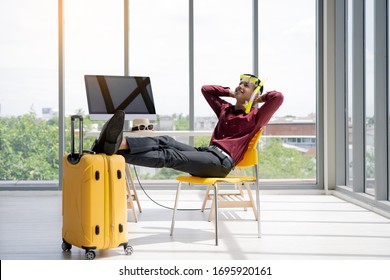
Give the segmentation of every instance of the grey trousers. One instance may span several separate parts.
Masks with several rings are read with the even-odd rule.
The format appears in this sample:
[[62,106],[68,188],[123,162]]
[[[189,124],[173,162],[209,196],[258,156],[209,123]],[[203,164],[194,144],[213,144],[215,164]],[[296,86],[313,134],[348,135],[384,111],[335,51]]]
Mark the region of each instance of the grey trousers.
[[169,136],[159,136],[155,137],[125,137],[130,150],[122,150],[117,153],[123,155],[127,163],[142,166],[156,168],[166,167],[185,172],[195,176],[204,177],[226,177],[234,167],[228,159],[224,155],[206,147],[202,147],[196,148],[186,144],[177,141],[173,138]]

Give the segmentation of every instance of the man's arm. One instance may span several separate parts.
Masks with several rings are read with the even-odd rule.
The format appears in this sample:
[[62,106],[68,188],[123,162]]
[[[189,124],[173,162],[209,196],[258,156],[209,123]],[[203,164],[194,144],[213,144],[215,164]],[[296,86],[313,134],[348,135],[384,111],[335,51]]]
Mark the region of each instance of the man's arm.
[[221,107],[224,105],[228,105],[230,106],[231,104],[224,100],[219,97],[222,96],[231,96],[230,89],[231,88],[214,85],[204,85],[201,90],[206,100],[218,117],[221,111]]
[[253,102],[253,106],[256,106],[257,104],[265,102],[265,100],[263,100],[263,95],[258,94],[255,98]]
[[234,91],[229,88],[229,97],[230,97],[234,98],[235,96],[235,91]]
[[256,120],[258,128],[261,128],[267,125],[269,121],[273,115],[281,105],[283,103],[284,97],[282,93],[275,91],[271,91],[261,95],[259,101],[264,103],[260,108],[256,109]]

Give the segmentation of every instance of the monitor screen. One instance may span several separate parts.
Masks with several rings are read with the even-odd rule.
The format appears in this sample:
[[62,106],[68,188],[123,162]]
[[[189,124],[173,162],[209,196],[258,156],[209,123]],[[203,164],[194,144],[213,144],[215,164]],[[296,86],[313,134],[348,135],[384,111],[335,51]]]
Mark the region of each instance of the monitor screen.
[[85,75],[85,80],[89,113],[91,118],[91,119],[100,120],[108,119],[118,109],[123,110],[126,114],[126,119],[131,120],[131,119],[140,118],[156,119],[156,115],[151,84],[149,77],[119,76],[97,75]]

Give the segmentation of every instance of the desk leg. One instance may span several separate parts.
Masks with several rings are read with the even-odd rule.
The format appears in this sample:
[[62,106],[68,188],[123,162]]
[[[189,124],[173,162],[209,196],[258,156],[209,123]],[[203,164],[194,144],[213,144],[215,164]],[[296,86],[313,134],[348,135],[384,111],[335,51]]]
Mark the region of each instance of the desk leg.
[[138,197],[134,183],[130,170],[129,164],[126,164],[126,172],[127,192],[127,208],[132,210],[135,223],[136,222],[138,222],[138,220],[136,212],[133,201],[135,200],[137,203],[139,211],[142,212],[142,211]]

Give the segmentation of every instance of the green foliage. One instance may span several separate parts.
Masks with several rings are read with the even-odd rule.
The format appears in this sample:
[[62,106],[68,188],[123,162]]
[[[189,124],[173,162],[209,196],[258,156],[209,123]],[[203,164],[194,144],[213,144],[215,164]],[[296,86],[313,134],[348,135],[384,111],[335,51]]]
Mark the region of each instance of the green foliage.
[[197,136],[199,137],[195,137],[195,142],[194,146],[197,147],[205,147],[209,146],[211,138],[211,136]]
[[150,178],[153,179],[175,179],[177,176],[187,174],[183,172],[182,172],[169,168],[161,168],[155,175]]
[[[58,137],[58,119],[52,119],[47,121],[39,119],[33,111],[28,114],[15,117],[0,118],[0,180],[54,180],[58,179],[59,158]],[[290,179],[315,178],[316,174],[316,170],[315,157],[306,155],[294,149],[283,147],[281,139],[267,139],[267,143],[263,147],[260,152],[260,164],[259,169],[261,178],[266,179]],[[173,179],[177,176],[184,173],[168,168],[161,168],[157,174],[153,175],[147,174],[140,177],[144,179]],[[70,153],[70,117],[65,118],[65,152]],[[99,124],[98,131],[105,121],[91,121],[88,116],[84,118],[84,131],[89,131],[93,130],[93,124]],[[180,116],[176,116],[176,130],[188,129],[188,118]],[[208,146],[211,137],[195,137],[195,146]],[[84,144],[84,149],[90,149],[93,142],[96,137],[87,137],[83,134]],[[368,172],[372,173],[371,168]]]
[[366,174],[366,178],[368,179],[375,178],[375,151],[372,149],[366,149],[366,170],[365,168]]
[[[104,123],[104,121],[92,121],[89,116],[84,116],[83,119],[83,129],[84,133],[83,138],[83,149],[88,151],[91,147],[96,137],[86,136],[86,131],[91,131],[93,130],[93,126],[94,124],[98,124],[98,131],[100,131]],[[66,117],[65,120],[65,153],[69,153],[71,150],[71,122],[70,117]],[[75,147],[76,151],[78,148],[78,136],[77,131],[79,127],[78,121],[76,119],[75,126],[76,131],[75,142],[76,142]]]
[[[57,180],[59,172],[59,153],[58,130],[58,119],[54,118],[47,121],[39,119],[32,110],[30,113],[21,116],[13,117],[0,118],[0,180]],[[65,152],[70,153],[70,117],[65,118]],[[84,138],[84,148],[89,149],[94,141],[94,137]],[[84,128],[91,130],[92,122],[87,116],[84,120]],[[76,128],[79,128],[77,123]]]
[[316,174],[316,165],[314,156],[307,156],[295,149],[283,147],[281,139],[268,139],[266,145],[261,149],[260,154],[259,168],[260,174],[260,178],[265,179],[277,179],[310,178],[315,178]]
[[50,180],[58,178],[58,125],[49,124],[45,121],[37,119],[35,113],[31,113],[16,117],[4,118],[0,118],[0,149],[1,153],[0,160],[0,180]]
[[176,116],[175,121],[175,129],[179,131],[189,130],[189,120],[188,116],[184,117],[183,117],[181,113],[179,116],[173,115]]
[[[139,179],[144,180],[155,180],[174,179],[180,175],[186,175],[187,173],[182,172],[169,168],[164,168],[158,169],[158,171],[156,174],[152,175],[149,173],[142,173],[142,175],[139,171],[135,172],[134,170],[134,166],[130,167],[130,171],[134,179],[138,177]],[[137,166],[136,169],[138,169]]]

